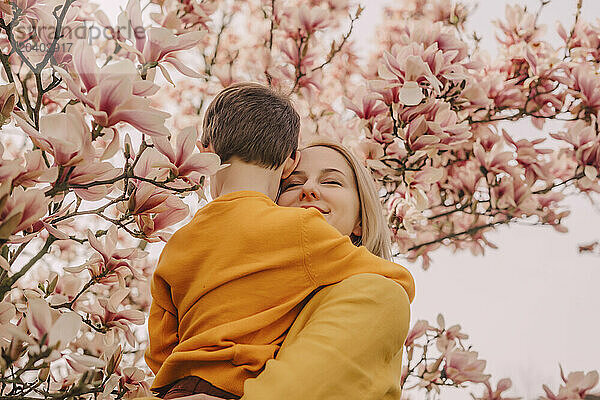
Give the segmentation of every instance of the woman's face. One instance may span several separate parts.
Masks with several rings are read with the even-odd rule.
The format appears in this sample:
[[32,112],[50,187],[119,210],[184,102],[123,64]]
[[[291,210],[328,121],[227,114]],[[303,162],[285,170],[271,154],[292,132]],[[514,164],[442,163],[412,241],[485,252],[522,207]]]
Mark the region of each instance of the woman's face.
[[281,182],[281,193],[278,200],[280,206],[309,208],[314,207],[322,213],[329,224],[339,230],[341,234],[350,236],[351,232],[358,236],[362,234],[360,224],[360,202],[353,171],[342,154],[335,150],[324,146],[315,146],[302,150],[300,161],[296,170],[286,179]]

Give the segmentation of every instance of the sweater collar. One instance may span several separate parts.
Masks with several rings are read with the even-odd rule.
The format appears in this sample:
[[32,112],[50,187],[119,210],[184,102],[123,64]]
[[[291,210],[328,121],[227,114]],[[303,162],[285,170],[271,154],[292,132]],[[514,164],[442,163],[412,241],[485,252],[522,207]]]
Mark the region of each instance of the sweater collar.
[[242,191],[237,191],[220,196],[214,199],[213,202],[217,202],[228,201],[240,198],[261,198],[269,200],[271,203],[273,200],[265,194],[261,192],[248,190],[244,190]]

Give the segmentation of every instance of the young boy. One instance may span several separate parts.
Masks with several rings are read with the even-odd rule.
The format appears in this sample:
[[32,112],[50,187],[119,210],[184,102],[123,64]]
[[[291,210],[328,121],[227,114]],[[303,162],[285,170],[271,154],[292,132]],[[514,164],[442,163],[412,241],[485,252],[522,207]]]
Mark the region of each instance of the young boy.
[[350,240],[328,224],[317,210],[279,207],[274,203],[281,179],[290,175],[299,161],[298,148],[299,118],[288,98],[260,85],[246,83],[226,87],[211,103],[204,118],[201,144],[221,157],[222,162],[232,164],[211,177],[210,185],[213,201],[198,211],[191,222],[176,232],[165,246],[153,276],[151,289],[153,298],[148,324],[150,342],[145,354],[146,363],[156,375],[152,388],[163,396],[179,379],[195,376],[194,385],[205,388],[203,392],[226,398],[236,398],[244,394],[244,382],[259,375],[269,360],[274,358],[289,329],[313,292],[357,274],[374,273],[393,279],[403,287],[411,302],[414,296],[414,282],[409,272],[402,267],[373,255],[364,247],[355,247]]

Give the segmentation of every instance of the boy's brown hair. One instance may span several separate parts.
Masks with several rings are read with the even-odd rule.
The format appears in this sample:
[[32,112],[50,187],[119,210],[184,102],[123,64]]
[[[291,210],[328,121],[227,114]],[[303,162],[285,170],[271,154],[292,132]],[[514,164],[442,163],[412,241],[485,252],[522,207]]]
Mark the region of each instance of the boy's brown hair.
[[298,147],[298,138],[300,123],[299,117],[288,97],[258,83],[238,83],[230,86],[221,91],[213,100],[206,111],[203,122],[203,130],[201,138],[202,145],[206,147],[211,143],[216,154],[220,156],[222,162],[226,162],[235,155],[245,162],[252,163],[267,168],[275,169],[282,165],[288,157],[293,156]]

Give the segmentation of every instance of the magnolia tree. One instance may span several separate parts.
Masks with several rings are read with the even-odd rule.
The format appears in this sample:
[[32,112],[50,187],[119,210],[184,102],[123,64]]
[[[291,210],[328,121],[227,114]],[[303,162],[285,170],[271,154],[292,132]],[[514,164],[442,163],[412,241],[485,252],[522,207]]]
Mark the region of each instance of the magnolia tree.
[[[129,0],[116,20],[110,20],[97,4],[86,0],[17,0],[0,3],[0,119],[3,126],[0,142],[0,393],[2,399],[132,398],[149,394],[151,375],[142,359],[147,340],[143,325],[150,302],[149,281],[156,260],[146,250],[160,250],[175,225],[183,223],[204,202],[205,177],[222,168],[218,156],[196,150],[203,109],[216,93],[234,81],[259,81],[291,95],[302,118],[302,141],[314,135],[329,136],[349,146],[371,170],[380,187],[397,255],[430,267],[430,254],[442,246],[483,254],[486,247],[496,247],[484,236],[497,226],[522,221],[566,231],[560,222],[570,213],[563,202],[570,194],[599,192],[600,144],[597,118],[600,110],[600,27],[582,19],[580,0],[574,25],[556,27],[563,43],[553,49],[537,19],[547,0],[534,11],[509,5],[504,18],[497,22],[500,50],[495,59],[478,50],[478,38],[467,33],[465,24],[472,9],[448,0],[408,0],[386,11],[370,55],[360,58],[352,41],[354,25],[364,8],[347,0],[253,0],[249,1]],[[475,399],[500,400],[511,386],[510,379],[492,379],[458,324],[447,328],[441,315],[434,324],[419,319],[413,326],[406,343],[402,384],[406,398],[439,393],[446,385],[473,391]],[[546,400],[584,399],[598,384],[598,372],[573,372],[567,375],[560,371],[564,384],[559,389],[543,386]],[[516,138],[510,121],[529,120],[539,139]],[[540,129],[551,119],[556,127],[548,136]]]

